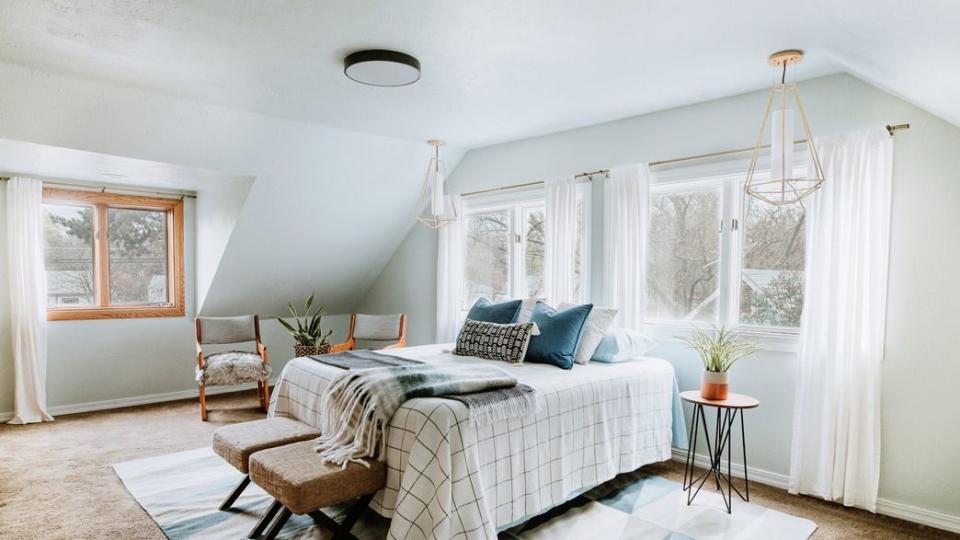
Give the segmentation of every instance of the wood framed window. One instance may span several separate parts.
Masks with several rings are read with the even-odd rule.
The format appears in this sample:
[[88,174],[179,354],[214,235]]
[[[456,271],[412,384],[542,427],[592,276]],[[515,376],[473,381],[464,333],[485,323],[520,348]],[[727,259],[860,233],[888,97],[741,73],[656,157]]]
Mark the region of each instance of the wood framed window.
[[44,246],[48,320],[65,320],[184,316],[183,200],[64,189],[44,188]]

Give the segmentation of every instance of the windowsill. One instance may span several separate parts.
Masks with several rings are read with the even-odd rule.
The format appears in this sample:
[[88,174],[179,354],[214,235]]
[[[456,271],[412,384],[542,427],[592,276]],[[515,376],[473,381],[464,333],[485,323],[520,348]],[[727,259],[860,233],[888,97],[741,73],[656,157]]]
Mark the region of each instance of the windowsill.
[[[795,353],[799,351],[799,332],[779,329],[765,329],[754,327],[742,327],[737,329],[741,336],[756,343],[763,351],[786,352]],[[704,329],[709,328],[706,324],[696,325],[692,323],[655,321],[645,322],[645,332],[651,337],[662,342],[672,342],[679,335],[692,336],[697,328]]]
[[142,307],[105,308],[76,308],[48,309],[47,321],[117,319],[176,317],[181,317],[185,315],[185,310],[183,306],[144,306]]

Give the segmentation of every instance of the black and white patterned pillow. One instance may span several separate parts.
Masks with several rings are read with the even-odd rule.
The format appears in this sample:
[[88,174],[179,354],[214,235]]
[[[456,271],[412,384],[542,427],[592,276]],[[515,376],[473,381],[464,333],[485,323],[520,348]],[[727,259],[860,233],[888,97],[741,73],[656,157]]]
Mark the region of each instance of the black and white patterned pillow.
[[491,360],[503,361],[511,363],[522,363],[527,351],[531,336],[540,334],[537,325],[533,322],[510,324],[500,324],[467,319],[458,335],[454,355],[473,356]]

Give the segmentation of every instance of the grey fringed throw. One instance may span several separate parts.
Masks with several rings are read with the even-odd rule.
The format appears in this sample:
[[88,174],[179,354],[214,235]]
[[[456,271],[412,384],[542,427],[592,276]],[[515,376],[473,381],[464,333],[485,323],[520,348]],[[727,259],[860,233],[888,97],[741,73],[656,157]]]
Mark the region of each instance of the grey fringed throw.
[[[317,449],[324,461],[344,466],[350,462],[364,463],[363,458],[384,458],[386,446],[384,430],[398,408],[408,400],[423,397],[448,397],[462,401],[469,407],[471,419],[477,421],[488,421],[521,417],[535,412],[535,392],[525,385],[517,385],[517,380],[502,369],[487,365],[422,365],[351,370],[336,376],[322,394],[320,406],[320,429],[322,434],[318,441]],[[498,394],[490,394],[490,390],[499,390]]]

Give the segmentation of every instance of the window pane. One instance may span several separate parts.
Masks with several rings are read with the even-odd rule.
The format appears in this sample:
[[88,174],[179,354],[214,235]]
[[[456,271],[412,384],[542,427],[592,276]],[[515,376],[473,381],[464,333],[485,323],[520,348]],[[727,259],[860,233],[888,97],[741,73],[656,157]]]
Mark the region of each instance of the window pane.
[[94,295],[93,220],[93,207],[49,204],[44,204],[44,252],[48,307],[87,305],[94,304]]
[[584,197],[578,195],[577,202],[577,226],[576,233],[577,242],[575,250],[575,268],[574,287],[575,297],[580,301],[584,300],[583,294],[584,266],[583,250],[585,246],[584,215]]
[[109,208],[108,213],[109,225],[108,229],[110,266],[110,302],[115,305],[158,304],[168,304],[167,281],[167,236],[166,213],[162,211]]
[[469,214],[466,218],[464,268],[466,293],[464,300],[467,308],[480,296],[486,297],[495,302],[509,297],[509,286],[511,247],[510,210],[505,210]]
[[799,327],[803,296],[804,240],[804,208],[798,205],[776,206],[745,196],[743,243],[743,261],[741,275],[740,308],[740,319],[742,324],[764,326]]
[[525,250],[525,268],[526,272],[525,281],[526,288],[524,292],[526,297],[541,298],[545,296],[544,283],[544,223],[545,211],[542,207],[525,210],[526,241]]
[[694,190],[651,193],[651,232],[649,244],[647,314],[650,319],[694,321],[715,321],[717,316],[718,289],[720,266],[719,256],[720,236],[718,231],[721,213],[721,190]]

